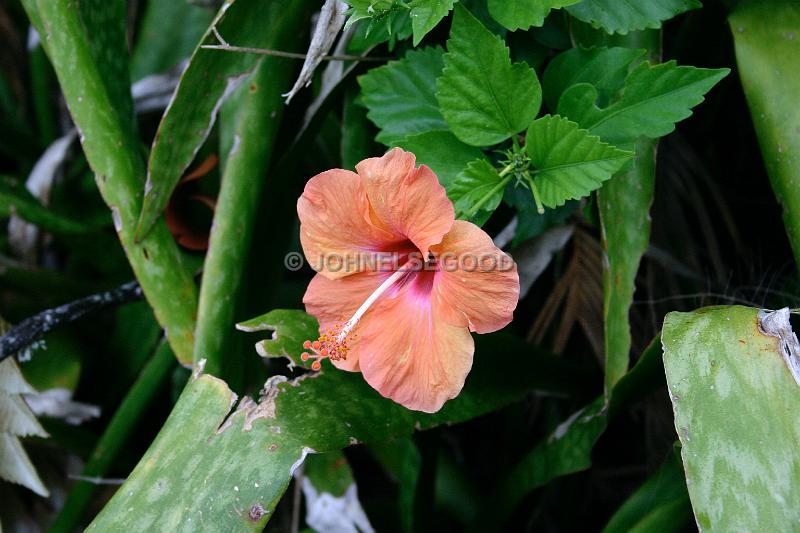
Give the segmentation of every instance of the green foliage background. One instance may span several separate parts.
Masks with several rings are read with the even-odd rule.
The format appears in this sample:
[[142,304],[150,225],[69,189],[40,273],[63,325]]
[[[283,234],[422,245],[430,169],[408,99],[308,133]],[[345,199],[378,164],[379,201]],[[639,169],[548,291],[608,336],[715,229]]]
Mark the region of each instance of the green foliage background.
[[[0,393],[8,406],[34,389],[66,388],[77,400],[101,406],[102,416],[77,427],[51,415],[33,419],[26,406],[0,419],[0,477],[20,484],[0,483],[0,523],[7,527],[27,523],[54,531],[93,530],[266,531],[330,530],[312,514],[315,493],[354,499],[376,531],[685,531],[795,527],[798,521],[797,387],[785,359],[788,338],[765,334],[757,309],[796,308],[800,213],[797,178],[800,173],[800,7],[788,0],[460,0],[351,0],[338,7],[344,27],[332,53],[346,59],[322,62],[307,87],[286,105],[284,97],[299,73],[320,2],[305,0],[9,0],[0,7],[0,314],[13,325],[45,309],[137,279],[145,300],[96,312],[54,330],[22,357]],[[476,337],[476,362],[462,394],[432,416],[409,411],[379,396],[361,377],[325,366],[319,375],[298,359],[303,340],[316,337],[317,321],[300,309],[311,269],[286,269],[284,257],[301,251],[294,203],[308,178],[329,168],[345,168],[399,146],[436,171],[459,217],[482,226],[518,262],[523,292],[513,323],[502,332]],[[32,241],[19,241],[22,221],[38,232]],[[10,478],[11,462],[26,475],[44,484]],[[121,486],[90,483],[94,479],[125,478]]]

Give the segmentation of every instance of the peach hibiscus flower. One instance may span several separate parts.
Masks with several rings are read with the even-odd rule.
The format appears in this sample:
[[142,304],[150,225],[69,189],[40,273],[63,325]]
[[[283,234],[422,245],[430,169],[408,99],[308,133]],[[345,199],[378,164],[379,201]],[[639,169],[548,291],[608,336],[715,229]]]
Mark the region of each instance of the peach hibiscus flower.
[[321,336],[317,341],[305,343],[304,359],[314,358],[313,368],[320,369],[320,360],[327,358],[339,369],[361,372],[367,382],[381,394],[410,409],[436,413],[446,401],[458,396],[473,362],[474,344],[470,332],[487,333],[500,329],[510,322],[519,297],[519,281],[515,263],[481,229],[470,222],[455,220],[453,206],[432,170],[426,166],[415,167],[415,156],[396,147],[382,157],[367,159],[356,165],[357,173],[338,168],[311,177],[298,201],[301,243],[307,260],[318,273],[312,280],[303,299],[307,311],[319,320]]

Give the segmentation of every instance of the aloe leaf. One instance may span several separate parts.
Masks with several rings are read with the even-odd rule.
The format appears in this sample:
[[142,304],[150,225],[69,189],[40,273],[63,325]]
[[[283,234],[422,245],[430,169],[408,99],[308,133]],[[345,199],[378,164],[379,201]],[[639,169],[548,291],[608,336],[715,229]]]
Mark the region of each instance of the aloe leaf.
[[[165,383],[175,365],[175,358],[166,343],[161,343],[156,349],[151,359],[145,366],[137,380],[131,387],[103,433],[81,472],[82,476],[91,477],[104,477],[120,452],[131,437],[138,423],[154,400],[157,392]],[[98,485],[82,480],[75,483],[67,496],[55,521],[49,528],[54,532],[65,532],[74,531],[79,524]]]
[[163,73],[177,66],[191,55],[197,43],[203,36],[213,17],[213,12],[207,8],[191,2],[178,1],[172,2],[156,2],[147,2],[138,33],[138,37],[131,54],[131,78],[135,81],[149,75]]
[[752,308],[734,306],[702,309],[687,313],[674,312],[667,315],[663,330],[664,364],[675,420],[675,428],[682,445],[681,453],[690,497],[698,527],[705,531],[790,531],[800,522],[800,457],[796,451],[800,438],[800,375],[793,374],[787,361],[796,365],[797,338],[791,330],[788,309],[768,314]]
[[800,10],[795,2],[788,0],[744,1],[739,3],[729,19],[734,41],[738,70],[757,135],[763,160],[776,196],[783,207],[783,219],[796,260],[800,265],[800,191],[796,183],[800,170],[800,108],[797,101],[800,90],[800,74],[796,66],[800,63]]
[[658,336],[643,353],[636,365],[616,384],[611,397],[602,395],[586,406],[571,415],[554,429],[549,436],[539,443],[519,461],[504,477],[487,502],[480,523],[487,529],[491,524],[504,523],[527,494],[558,477],[584,470],[591,466],[591,454],[595,444],[605,430],[609,421],[615,417],[621,409],[643,398],[655,388],[663,377],[659,360],[661,353],[660,340]]
[[[340,371],[325,363],[321,372],[307,374],[289,381],[281,375],[268,379],[258,403],[245,397],[229,415],[236,398],[224,382],[209,375],[201,375],[188,385],[156,440],[120,489],[87,531],[117,529],[144,530],[156,524],[180,531],[261,531],[293,475],[308,453],[338,450],[357,442],[377,442],[444,423],[456,423],[484,414],[523,397],[531,389],[562,392],[585,386],[570,365],[537,353],[534,348],[499,334],[479,336],[475,365],[460,396],[446,404],[440,412],[430,415],[408,410],[381,396],[366,383],[360,374]],[[261,328],[274,329],[273,339],[315,338],[319,329],[310,321],[285,328],[264,317],[258,319]],[[490,353],[526,353],[526,364],[537,371],[508,374]]]
[[[267,181],[267,170],[272,159],[274,143],[280,126],[284,104],[282,94],[295,73],[295,66],[282,58],[264,57],[249,79],[235,115],[234,142],[226,157],[220,191],[218,196],[200,292],[194,361],[206,359],[206,371],[232,379],[232,374],[242,369],[241,361],[232,355],[236,353],[232,344],[237,311],[241,311],[243,278],[242,273],[247,261],[262,193]],[[276,29],[285,35],[285,39],[278,42],[282,49],[290,49],[300,44],[302,26],[305,22],[305,9],[296,7],[287,11]]]
[[71,114],[81,134],[83,149],[95,175],[101,194],[111,210],[116,230],[130,263],[159,322],[165,330],[176,357],[184,363],[190,362],[193,345],[197,290],[174,241],[164,222],[158,222],[147,237],[139,242],[134,240],[134,230],[140,206],[140,197],[145,171],[138,139],[135,134],[127,70],[120,76],[117,62],[127,58],[127,53],[100,61],[95,57],[120,49],[125,50],[124,23],[118,22],[97,28],[105,18],[118,16],[121,5],[124,20],[124,2],[117,1],[86,4],[95,12],[86,20],[78,4],[64,0],[24,0],[23,5],[30,19],[43,37],[42,41],[55,70]]
[[[646,138],[644,128],[637,126],[627,133],[613,132],[620,142],[631,143],[636,155],[632,168],[613,177],[598,191],[597,202],[602,232],[604,256],[603,267],[605,375],[605,389],[609,393],[628,369],[631,349],[630,312],[640,261],[649,243],[650,233],[650,208],[654,195],[657,140]],[[628,83],[637,88],[634,75],[626,76],[623,89],[622,73],[628,70],[625,60],[635,61],[646,50],[648,60],[657,61],[660,56],[660,31],[648,30],[614,38],[612,42],[633,48],[626,53],[624,48],[611,48],[604,54],[614,54],[603,62],[608,64],[608,71],[617,71],[613,76],[609,76],[597,90],[601,99],[609,99],[622,89],[623,95],[619,101],[624,101],[626,97],[633,102]],[[609,44],[610,38],[601,32],[588,29],[582,37],[584,44]],[[578,55],[574,60],[581,66],[581,58],[586,67],[576,66],[567,70],[575,72],[590,71],[597,58],[591,53]],[[683,105],[688,103],[688,96],[682,92],[671,105],[676,107],[676,118],[679,99],[684,99]],[[602,136],[604,130],[602,125],[594,124],[589,131]],[[652,95],[664,93],[643,86],[638,89]],[[571,89],[567,89],[566,94],[581,86],[582,79],[579,75]],[[632,104],[634,111],[638,105],[648,106],[644,98],[639,104]],[[637,68],[644,74],[647,63]],[[687,70],[686,76],[699,74]],[[620,116],[627,112],[620,106]],[[672,125],[666,121],[661,128]]]
[[141,239],[147,234],[166,206],[174,188],[208,135],[215,121],[217,112],[222,102],[257,65],[260,56],[253,54],[235,53],[201,47],[220,44],[211,29],[215,26],[222,38],[234,45],[274,49],[297,31],[293,26],[283,22],[311,9],[306,1],[279,0],[267,2],[256,0],[226,0],[193,54],[164,117],[159,126],[149,159],[147,182],[136,235]]

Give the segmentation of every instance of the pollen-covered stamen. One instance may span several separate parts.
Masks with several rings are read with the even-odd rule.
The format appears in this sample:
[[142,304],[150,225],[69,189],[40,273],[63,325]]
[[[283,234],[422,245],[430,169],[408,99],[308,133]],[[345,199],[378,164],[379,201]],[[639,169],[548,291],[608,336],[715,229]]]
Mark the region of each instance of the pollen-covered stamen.
[[389,277],[367,298],[350,319],[343,324],[338,324],[324,334],[316,341],[312,342],[308,340],[304,342],[303,347],[313,353],[304,352],[300,357],[304,362],[314,358],[311,368],[318,371],[321,367],[321,360],[328,358],[333,361],[346,359],[350,349],[350,344],[356,337],[356,326],[365,313],[380,296],[393,285],[403,278],[410,270],[404,265]]
[[304,352],[300,355],[302,361],[314,360],[311,365],[312,370],[319,370],[321,367],[321,361],[326,358],[333,360],[341,360],[346,358],[350,348],[350,342],[354,337],[353,333],[339,340],[339,334],[343,327],[338,323],[334,328],[329,330],[317,340],[312,342],[308,340],[304,342],[303,347],[311,352]]

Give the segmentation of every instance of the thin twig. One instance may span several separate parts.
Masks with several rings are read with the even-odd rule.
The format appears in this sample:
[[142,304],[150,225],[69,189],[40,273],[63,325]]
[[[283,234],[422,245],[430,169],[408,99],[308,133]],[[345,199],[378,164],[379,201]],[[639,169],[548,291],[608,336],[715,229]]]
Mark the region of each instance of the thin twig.
[[[204,49],[219,50],[231,52],[246,53],[251,53],[263,55],[306,60],[307,54],[303,53],[296,53],[277,50],[266,49],[250,47],[245,47],[230,45],[222,36],[214,24],[211,29],[220,44],[214,45],[200,45]],[[396,59],[391,57],[367,57],[360,55],[326,55],[320,57],[321,60],[330,61],[380,62]]]
[[131,281],[111,290],[82,298],[55,308],[49,309],[27,318],[12,328],[0,338],[0,361],[21,350],[33,343],[46,333],[60,326],[73,322],[90,312],[114,305],[119,305],[142,298],[142,291],[137,281]]
[[[236,46],[225,44],[217,45],[200,45],[204,49],[219,50],[231,52],[248,53],[296,59],[305,59],[308,54],[288,52],[277,50],[266,49]],[[370,62],[383,62],[395,59],[390,57],[365,57],[358,55],[324,55],[320,59],[326,61],[347,61]]]

